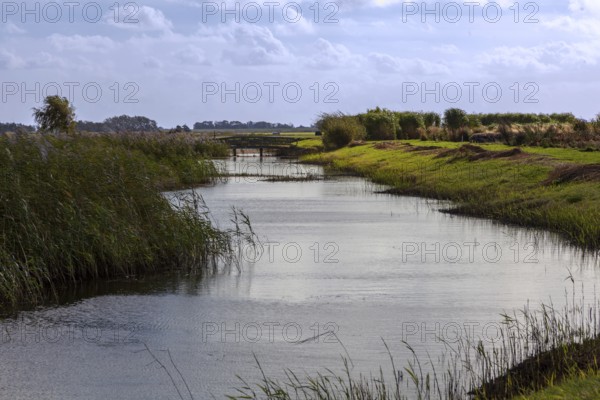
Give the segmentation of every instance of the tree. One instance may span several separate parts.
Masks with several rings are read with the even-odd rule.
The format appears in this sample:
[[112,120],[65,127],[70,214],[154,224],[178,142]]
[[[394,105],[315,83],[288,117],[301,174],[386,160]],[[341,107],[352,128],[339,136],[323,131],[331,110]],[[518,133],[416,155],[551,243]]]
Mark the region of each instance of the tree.
[[111,130],[115,132],[158,132],[159,130],[156,121],[150,119],[142,116],[134,116],[123,115],[107,118],[103,123]]
[[452,108],[444,111],[444,123],[452,132],[456,132],[460,129],[465,127],[469,125],[469,121],[468,116],[466,112],[460,109],[456,108]]
[[427,112],[422,115],[424,123],[426,128],[435,127],[439,127],[441,124],[441,119],[439,114],[434,112]]
[[71,133],[75,133],[75,113],[74,109],[66,98],[54,95],[56,96],[49,96],[44,99],[44,106],[40,108],[33,108],[33,115],[36,121],[39,125],[39,131],[44,132],[59,133],[57,132]]

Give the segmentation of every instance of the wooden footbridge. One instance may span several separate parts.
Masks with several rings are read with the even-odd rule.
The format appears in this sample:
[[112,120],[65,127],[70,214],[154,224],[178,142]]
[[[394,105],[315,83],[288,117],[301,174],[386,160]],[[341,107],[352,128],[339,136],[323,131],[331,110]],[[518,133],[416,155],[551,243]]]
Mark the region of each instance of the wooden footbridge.
[[254,136],[248,135],[239,135],[216,139],[228,145],[232,149],[234,158],[237,154],[237,150],[250,149],[258,149],[261,158],[265,149],[270,150],[279,150],[295,146],[300,139],[292,137],[259,135]]

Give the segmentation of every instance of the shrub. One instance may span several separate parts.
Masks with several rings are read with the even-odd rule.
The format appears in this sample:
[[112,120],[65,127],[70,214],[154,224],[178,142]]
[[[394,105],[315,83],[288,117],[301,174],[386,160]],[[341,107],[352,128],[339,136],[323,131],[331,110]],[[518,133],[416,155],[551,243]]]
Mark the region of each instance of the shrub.
[[409,112],[405,112],[401,113],[396,113],[399,128],[398,133],[398,139],[415,139],[419,138],[419,129],[425,128],[425,124],[421,115],[421,114]]
[[469,116],[468,114],[469,128],[474,129],[480,127],[482,124],[478,116],[474,114],[470,114]]
[[586,134],[590,132],[591,128],[587,121],[583,119],[576,119],[573,124],[573,128],[575,132],[580,133]]
[[598,113],[595,118],[591,121],[592,128],[595,134],[600,134],[600,113]]
[[385,110],[375,109],[377,110],[370,110],[365,114],[359,115],[359,119],[366,129],[366,135],[368,140],[392,140],[396,139],[396,135],[398,130],[398,126],[396,118],[392,112]]
[[444,111],[444,126],[451,131],[456,132],[461,128],[465,127],[469,125],[469,121],[467,113],[463,110],[456,108],[452,108]]
[[502,140],[506,145],[510,145],[512,141],[513,137],[511,126],[508,124],[502,124],[498,126],[497,131],[501,136]]
[[439,114],[434,112],[425,112],[427,113],[422,113],[423,123],[424,121],[425,128],[436,127],[440,127],[441,125],[441,118]]
[[452,108],[445,111],[444,116],[444,124],[448,132],[449,140],[456,141],[463,141],[468,140],[469,134],[468,130],[466,129],[469,125],[469,119],[467,113],[463,110],[456,108]]
[[365,127],[360,123],[357,117],[345,115],[341,113],[334,114],[323,114],[317,124],[317,128],[323,132],[323,144],[326,150],[332,150],[347,146],[349,144],[355,140],[363,140],[366,135]]
[[433,140],[437,141],[440,140],[444,140],[448,137],[447,136],[443,129],[439,127],[430,127],[426,129],[426,134],[429,139],[429,140]]

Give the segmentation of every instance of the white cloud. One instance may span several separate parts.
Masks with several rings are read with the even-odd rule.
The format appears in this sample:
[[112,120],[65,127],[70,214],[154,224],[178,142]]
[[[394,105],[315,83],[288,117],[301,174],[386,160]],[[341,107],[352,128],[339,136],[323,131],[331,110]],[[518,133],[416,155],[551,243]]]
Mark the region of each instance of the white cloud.
[[171,54],[176,60],[188,65],[210,65],[210,63],[206,57],[204,53],[203,49],[193,45],[189,45],[184,48],[176,51]]
[[600,2],[596,0],[569,0],[569,10],[575,13],[592,14],[596,14],[596,15],[600,14]]
[[460,52],[459,48],[455,45],[451,44],[445,44],[443,45],[436,46],[432,49],[436,52],[444,54],[453,55],[459,54]]
[[446,74],[449,73],[449,68],[443,65],[417,58],[404,58],[394,57],[388,54],[376,53],[369,54],[369,59],[378,71],[384,73],[396,73],[417,75],[422,76]]
[[279,64],[288,62],[291,55],[281,41],[275,37],[269,28],[256,25],[242,25],[235,27],[233,31],[229,36],[229,44],[223,52],[223,58],[237,65],[256,65]]
[[63,60],[46,52],[40,52],[33,57],[25,58],[12,52],[5,50],[0,50],[0,69],[11,70],[19,70],[41,68],[62,68],[66,65]]
[[172,22],[167,18],[165,16],[162,11],[148,6],[141,6],[136,9],[125,9],[121,8],[120,13],[120,18],[117,22],[115,19],[114,12],[109,13],[106,17],[106,21],[113,26],[124,29],[149,32],[153,31],[164,32],[170,32],[173,26]]
[[19,69],[24,68],[27,64],[25,60],[17,55],[11,52],[4,50],[0,50],[0,69]]
[[515,47],[501,46],[479,56],[479,60],[483,65],[513,68],[525,70],[534,70],[538,72],[554,72],[566,68],[565,72],[571,72],[572,67],[594,65],[600,60],[600,41],[592,42],[570,43],[559,41],[537,46],[527,47],[519,46]]
[[288,36],[296,36],[300,34],[312,34],[315,32],[315,28],[312,22],[300,14],[297,13],[294,8],[288,8],[295,11],[288,11],[289,19],[296,22],[291,22],[283,21],[275,25],[275,29],[278,34]]
[[12,22],[10,21],[5,22],[7,23],[1,24],[4,25],[1,30],[11,35],[22,34],[26,33],[26,30],[18,26]]
[[307,55],[308,60],[307,64],[312,68],[323,69],[339,68],[341,70],[356,67],[363,61],[363,57],[353,54],[347,47],[342,44],[334,44],[323,38],[319,38],[315,43],[315,53]]
[[144,67],[152,69],[159,69],[163,67],[163,63],[158,59],[154,57],[148,57],[144,59],[143,64]]

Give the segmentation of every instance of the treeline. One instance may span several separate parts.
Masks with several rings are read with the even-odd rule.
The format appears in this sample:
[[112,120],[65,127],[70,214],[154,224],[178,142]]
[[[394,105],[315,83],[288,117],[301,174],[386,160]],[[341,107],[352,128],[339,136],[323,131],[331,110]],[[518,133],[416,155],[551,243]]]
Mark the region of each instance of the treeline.
[[361,114],[353,115],[346,115],[342,113],[322,114],[316,124],[317,128],[324,132],[323,140],[326,148],[337,148],[345,146],[354,140],[379,140],[412,139],[418,138],[428,129],[439,129],[442,125],[442,117],[434,112],[399,112],[377,107]]
[[[122,115],[105,119],[103,122],[77,121],[75,123],[76,130],[81,132],[104,133],[135,132],[157,132],[161,130],[155,121],[143,116],[132,116]],[[16,123],[0,123],[0,134],[11,132],[16,133],[32,133],[36,132],[36,127],[31,125],[27,125]]]
[[0,133],[5,133],[9,132],[20,133],[18,132],[25,133],[30,133],[35,132],[35,127],[33,126],[16,123],[0,123]]
[[600,148],[600,116],[591,121],[576,118],[572,113],[537,114],[529,113],[469,113],[457,108],[447,109],[443,115],[433,112],[400,112],[377,107],[361,114],[347,115],[342,113],[322,114],[316,124],[317,128],[323,132],[323,142],[326,148],[333,149],[343,147],[353,141],[370,140],[419,139],[423,140],[476,141],[499,141],[512,145],[564,146]]
[[77,121],[76,124],[76,130],[81,131],[103,133],[134,132],[158,132],[160,129],[155,121],[143,116],[132,116],[122,115],[105,119],[103,122]]
[[571,113],[554,113],[550,114],[520,113],[489,113],[485,114],[469,114],[479,120],[482,125],[486,126],[506,124],[523,124],[546,123],[573,123],[578,119]]
[[299,126],[295,128],[294,124],[276,123],[261,121],[254,122],[252,121],[245,122],[224,120],[222,121],[206,121],[193,123],[193,129],[198,130],[223,129],[293,129],[304,128],[309,129],[310,127]]

